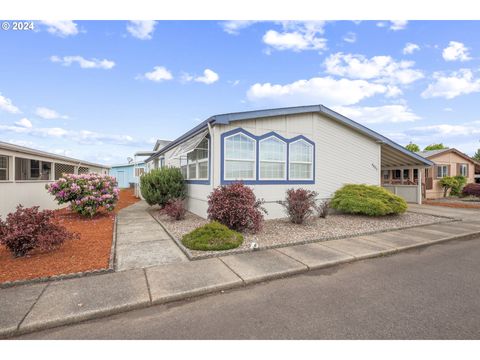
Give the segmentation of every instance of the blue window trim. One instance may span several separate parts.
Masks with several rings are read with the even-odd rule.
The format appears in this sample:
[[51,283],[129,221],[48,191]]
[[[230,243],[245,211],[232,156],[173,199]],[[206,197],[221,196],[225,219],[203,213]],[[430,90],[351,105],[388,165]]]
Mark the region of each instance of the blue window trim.
[[[186,183],[189,184],[210,185],[211,177],[211,141],[210,137],[207,137],[208,141],[208,179],[198,180],[185,180]],[[188,163],[187,161],[187,165],[188,167]]]
[[[303,135],[299,135],[293,138],[288,139],[280,135],[273,131],[267,133],[259,136],[253,134],[241,128],[237,128],[221,134],[221,154],[220,158],[221,184],[230,184],[236,182],[236,180],[225,180],[224,175],[224,162],[225,158],[224,154],[225,138],[236,134],[241,133],[251,138],[256,142],[256,159],[255,180],[242,180],[243,184],[251,185],[260,184],[258,185],[281,184],[315,184],[315,163],[316,159],[315,152],[315,143]],[[261,140],[272,136],[276,137],[286,143],[287,149],[286,180],[260,180],[259,175],[259,168],[260,164],[259,159],[259,144]],[[312,145],[313,147],[313,161],[312,165],[313,169],[313,180],[290,180],[289,177],[289,154],[290,144],[299,140],[303,140]]]

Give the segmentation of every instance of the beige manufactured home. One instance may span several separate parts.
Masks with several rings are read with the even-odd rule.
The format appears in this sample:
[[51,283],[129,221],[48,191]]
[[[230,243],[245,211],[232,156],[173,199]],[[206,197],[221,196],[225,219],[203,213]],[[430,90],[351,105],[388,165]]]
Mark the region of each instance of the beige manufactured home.
[[59,179],[63,173],[72,173],[79,174],[92,172],[106,174],[108,173],[109,167],[72,158],[58,155],[13,144],[4,142],[0,142],[0,215],[3,219],[10,212],[14,211],[17,205],[21,204],[26,207],[38,206],[42,209],[55,209],[59,207],[51,195],[46,192],[45,185]]
[[[175,166],[181,168],[188,185],[187,207],[190,211],[202,217],[207,217],[208,196],[215,187],[237,181],[241,181],[252,187],[257,197],[265,200],[269,218],[284,217],[283,209],[276,201],[283,200],[287,189],[301,187],[317,191],[320,198],[329,199],[334,192],[344,184],[351,183],[382,185],[382,171],[401,166],[421,170],[432,165],[430,161],[409,151],[385,137],[322,105],[294,107],[262,110],[216,115],[211,117],[156,152],[146,160],[148,169],[164,166]],[[388,189],[413,202],[421,202],[421,188],[416,185],[387,185]]]

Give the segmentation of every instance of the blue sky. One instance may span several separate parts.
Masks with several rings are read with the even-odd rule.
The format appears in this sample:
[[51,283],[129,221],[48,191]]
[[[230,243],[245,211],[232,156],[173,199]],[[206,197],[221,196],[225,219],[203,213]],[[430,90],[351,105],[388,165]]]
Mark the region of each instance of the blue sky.
[[52,21],[35,23],[35,31],[0,30],[0,140],[107,164],[123,162],[136,151],[151,149],[156,138],[173,139],[213,114],[264,108],[322,103],[404,145],[411,140],[423,147],[434,142],[441,142],[472,155],[480,145],[480,115],[477,111],[480,95],[480,21],[413,21],[259,22],[185,21],[134,22],[120,21]]

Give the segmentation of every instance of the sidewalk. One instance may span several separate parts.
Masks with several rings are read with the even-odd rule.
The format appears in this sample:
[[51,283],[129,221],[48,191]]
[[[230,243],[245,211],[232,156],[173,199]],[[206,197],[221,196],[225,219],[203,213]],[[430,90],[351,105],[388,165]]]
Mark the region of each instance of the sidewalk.
[[[480,212],[454,212],[465,220],[446,224],[437,224],[371,235],[254,252],[195,261],[182,261],[169,264],[94,276],[0,289],[0,337],[6,337],[99,317],[130,310],[173,301],[300,273],[312,270],[373,257],[388,255],[401,251],[456,239],[468,239],[480,236]],[[428,207],[425,211],[434,211],[433,207]],[[131,209],[133,214],[137,210]]]

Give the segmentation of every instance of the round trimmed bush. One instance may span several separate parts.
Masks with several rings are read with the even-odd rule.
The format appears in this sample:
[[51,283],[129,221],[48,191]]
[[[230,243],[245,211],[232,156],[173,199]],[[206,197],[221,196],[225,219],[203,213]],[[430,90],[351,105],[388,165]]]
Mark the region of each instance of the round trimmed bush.
[[243,235],[230,229],[224,225],[213,220],[212,222],[198,228],[183,236],[182,241],[183,245],[192,250],[213,251],[227,250],[235,248],[241,245],[243,241]]
[[366,215],[371,216],[381,216],[404,213],[407,209],[407,204],[404,199],[379,186],[367,185],[348,184],[336,191],[330,203],[330,207],[345,213]]
[[150,206],[151,205],[159,204],[162,208],[170,201],[176,199],[184,199],[186,195],[186,186],[180,169],[173,167],[164,167],[160,169],[155,169],[145,174],[140,177],[140,188],[142,196]]

